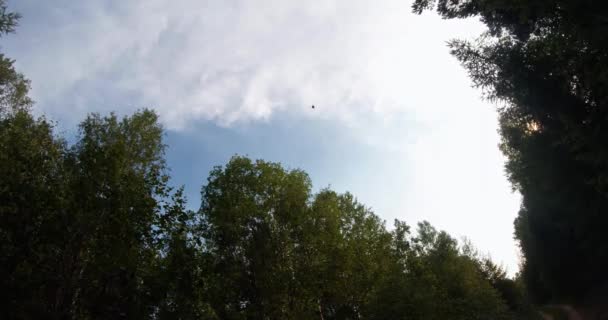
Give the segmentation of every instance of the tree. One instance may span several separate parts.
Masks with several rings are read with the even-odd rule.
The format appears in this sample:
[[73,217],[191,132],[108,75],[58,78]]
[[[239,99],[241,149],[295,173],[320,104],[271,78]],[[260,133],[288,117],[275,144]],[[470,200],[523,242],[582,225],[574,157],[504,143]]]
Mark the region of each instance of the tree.
[[0,125],[0,173],[4,174],[0,190],[2,223],[0,227],[3,249],[2,263],[3,305],[11,318],[51,317],[56,318],[255,319],[392,319],[396,318],[433,319],[508,318],[506,290],[498,285],[505,275],[488,261],[483,264],[460,249],[453,238],[425,223],[419,225],[417,236],[411,237],[407,224],[397,221],[395,231],[388,232],[382,220],[348,193],[342,194],[326,189],[312,195],[310,178],[301,170],[284,170],[279,164],[234,157],[226,166],[214,168],[203,190],[202,206],[198,213],[187,210],[182,189],[173,190],[169,187],[163,157],[162,130],[154,113],[143,111],[122,119],[92,115],[82,122],[78,142],[70,147],[52,134],[52,126],[24,110],[4,118]]
[[[11,60],[2,53],[0,53],[0,117],[4,117],[8,113],[10,113],[30,107],[32,102],[28,95],[30,83],[24,76],[16,71],[14,67],[14,60]],[[20,18],[20,14],[8,11],[5,0],[0,0],[0,37],[14,32]]]
[[158,293],[159,306],[153,316],[159,319],[218,319],[208,302],[209,256],[201,250],[201,239],[195,227],[195,212],[186,209],[186,200],[183,195],[183,188],[179,188],[174,194],[171,202],[167,203],[158,228],[159,254],[163,257],[156,263],[160,264],[152,278],[154,292]]
[[[149,298],[144,294],[150,270],[156,255],[154,244],[155,240],[153,232],[160,214],[159,201],[168,196],[167,182],[168,178],[164,173],[162,131],[153,112],[144,111],[120,120],[114,115],[103,117],[93,114],[81,124],[81,136],[78,143],[69,150],[68,165],[71,170],[70,189],[71,221],[74,225],[69,243],[74,266],[73,272],[70,276],[75,284],[71,312],[77,315],[82,313],[105,317],[137,317],[148,313]],[[89,285],[96,282],[100,285]]]
[[[53,125],[43,118],[35,118],[30,111],[31,101],[28,97],[29,82],[20,74],[15,71],[12,60],[0,55],[0,222],[0,240],[3,254],[0,259],[2,279],[1,303],[9,318],[97,318],[140,317],[149,314],[158,301],[154,301],[147,286],[158,259],[156,230],[161,212],[160,204],[169,194],[163,159],[162,130],[154,113],[145,110],[121,121],[114,115],[103,118],[94,114],[82,123],[80,141],[72,147],[53,133]],[[14,31],[19,15],[8,11],[4,1],[0,1],[0,35]]]
[[235,157],[224,168],[216,167],[210,174],[207,185],[202,188],[203,201],[200,211],[203,222],[205,245],[212,257],[212,269],[215,287],[212,296],[212,304],[221,319],[262,318],[266,317],[287,319],[295,317],[298,303],[306,303],[306,298],[301,296],[299,283],[294,274],[296,263],[295,253],[299,245],[299,224],[306,211],[310,193],[310,181],[306,174],[297,170],[287,172],[277,164],[260,161],[254,162],[245,158]]
[[52,126],[45,119],[34,119],[27,111],[19,111],[7,116],[0,117],[0,187],[0,244],[2,251],[0,258],[0,286],[2,310],[7,310],[16,318],[38,317],[53,311],[52,303],[41,303],[51,298],[62,284],[62,278],[54,272],[61,266],[56,254],[63,246],[64,231],[62,227],[64,220],[65,197],[67,192],[63,172],[63,158],[66,144],[52,135]]
[[487,272],[484,261],[472,253],[470,245],[460,246],[457,241],[444,232],[438,231],[427,222],[418,223],[416,235],[411,235],[409,225],[396,220],[393,235],[393,253],[395,258],[386,279],[382,283],[375,298],[370,315],[371,319],[525,319],[518,310],[509,308],[508,302],[494,285],[495,277],[503,279],[504,275],[498,268],[494,268],[495,273]]
[[[164,158],[163,129],[155,113],[146,109],[122,118],[91,114],[83,121],[72,145],[54,133],[52,122],[32,116],[27,80],[15,71],[12,61],[0,57],[0,264],[0,306],[6,319],[50,318],[55,319],[336,319],[508,319],[522,309],[521,289],[488,259],[479,259],[446,233],[438,231],[427,222],[419,224],[415,237],[406,223],[397,221],[393,231],[388,231],[383,221],[349,193],[340,194],[326,188],[313,195],[311,181],[305,171],[284,169],[280,164],[234,156],[225,166],[213,168],[203,189],[200,211],[188,210],[182,188],[172,188]],[[9,12],[0,0],[0,35],[13,31],[19,15]]]
[[[198,285],[201,281],[199,269],[185,270],[187,263],[199,261],[196,249],[190,238],[193,214],[183,209],[184,201],[179,190],[174,194],[168,186],[163,155],[162,130],[154,113],[143,111],[120,120],[114,115],[107,117],[91,115],[82,123],[79,141],[71,147],[53,135],[52,126],[42,118],[36,120],[26,108],[5,115],[0,122],[0,211],[0,236],[3,252],[0,262],[2,274],[2,303],[11,318],[49,317],[54,318],[146,318],[179,298],[181,313],[207,312]],[[186,285],[180,281],[167,275],[190,276],[195,278],[197,286]]]
[[219,317],[228,319],[255,318],[308,319],[317,317],[325,319],[358,319],[362,318],[379,281],[385,274],[391,238],[380,219],[348,194],[340,195],[327,189],[312,197],[310,179],[304,172],[297,170],[287,171],[277,164],[235,157],[224,167],[218,167],[211,172],[207,185],[203,189],[203,203],[201,210],[206,248],[213,262],[212,273],[216,287],[212,294],[214,308]]
[[554,301],[579,303],[590,293],[605,286],[604,271],[608,266],[608,242],[604,234],[608,221],[604,213],[608,207],[608,187],[607,178],[608,150],[604,142],[608,136],[606,121],[608,97],[608,70],[602,67],[608,62],[608,9],[599,2],[574,0],[526,1],[475,0],[471,1],[417,0],[412,7],[416,13],[435,7],[443,18],[464,18],[477,16],[488,26],[488,33],[477,42],[451,41],[452,52],[466,67],[475,85],[484,89],[488,97],[504,103],[500,110],[501,148],[507,157],[507,173],[513,185],[523,196],[523,203],[516,222],[516,234],[524,256],[523,277],[533,297],[539,302]]
[[315,196],[311,206],[313,226],[308,233],[311,237],[311,250],[318,253],[312,261],[316,262],[307,273],[313,275],[309,281],[316,284],[311,289],[316,289],[320,312],[324,319],[368,319],[372,304],[381,284],[387,276],[392,262],[391,247],[392,236],[386,230],[382,220],[348,193],[340,195],[326,188]]

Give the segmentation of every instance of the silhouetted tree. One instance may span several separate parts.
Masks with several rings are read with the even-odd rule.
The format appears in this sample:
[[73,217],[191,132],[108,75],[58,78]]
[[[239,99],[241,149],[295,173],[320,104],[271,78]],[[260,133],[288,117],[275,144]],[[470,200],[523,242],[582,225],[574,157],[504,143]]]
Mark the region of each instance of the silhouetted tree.
[[608,241],[604,232],[608,226],[608,152],[605,142],[608,137],[608,68],[608,8],[601,1],[557,0],[547,1],[455,0],[416,0],[413,6],[415,12],[435,8],[443,18],[479,17],[488,28],[488,33],[477,42],[451,41],[452,52],[466,67],[475,85],[483,88],[489,98],[500,102],[504,105],[499,109],[502,140],[501,148],[507,157],[507,173],[513,185],[523,196],[523,203],[516,222],[516,232],[524,257],[522,276],[528,288],[538,302],[555,301],[575,301],[583,299],[587,293],[605,285],[606,279],[604,272],[608,266]]

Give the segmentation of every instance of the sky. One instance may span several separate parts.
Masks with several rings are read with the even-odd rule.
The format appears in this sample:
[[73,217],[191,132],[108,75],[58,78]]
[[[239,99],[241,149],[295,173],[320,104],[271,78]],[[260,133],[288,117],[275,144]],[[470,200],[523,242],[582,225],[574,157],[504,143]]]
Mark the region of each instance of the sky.
[[327,186],[340,192],[349,191],[391,225],[395,218],[413,224],[425,220],[458,238],[466,237],[514,275],[518,268],[518,250],[513,239],[513,222],[520,204],[520,195],[513,193],[504,173],[504,159],[498,148],[496,106],[482,99],[481,90],[473,88],[466,72],[450,54],[445,42],[451,39],[473,39],[485,30],[482,24],[474,19],[453,21],[443,20],[431,12],[419,16],[411,13],[409,0],[322,0],[300,1],[270,0],[197,0],[71,1],[9,0],[9,8],[23,14],[16,34],[2,39],[2,50],[16,61],[17,68],[33,82],[31,94],[36,103],[34,111],[56,121],[60,132],[74,136],[78,122],[89,112],[128,114],[142,108],[156,109],[166,130],[167,158],[175,185],[185,185],[190,207],[196,210],[201,202],[199,192],[213,166],[224,164],[235,154],[282,163],[287,168],[301,168],[309,173],[316,191]]

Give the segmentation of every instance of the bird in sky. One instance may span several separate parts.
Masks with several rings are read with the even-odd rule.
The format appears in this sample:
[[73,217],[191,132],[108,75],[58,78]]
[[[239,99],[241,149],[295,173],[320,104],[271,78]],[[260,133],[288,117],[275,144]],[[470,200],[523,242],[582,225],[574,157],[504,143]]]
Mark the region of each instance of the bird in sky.
[[316,106],[312,105],[312,109],[315,109],[315,107]]

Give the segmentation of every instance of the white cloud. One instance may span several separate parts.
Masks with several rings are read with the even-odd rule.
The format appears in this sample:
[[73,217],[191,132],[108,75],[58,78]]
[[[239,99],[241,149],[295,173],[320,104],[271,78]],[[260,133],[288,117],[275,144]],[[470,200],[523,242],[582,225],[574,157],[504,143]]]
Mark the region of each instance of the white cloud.
[[[152,0],[121,2],[63,2],[64,9],[49,10],[41,21],[25,20],[23,24],[49,24],[36,30],[35,49],[20,55],[20,61],[28,75],[34,79],[34,94],[40,108],[58,101],[75,101],[80,105],[65,105],[83,112],[93,106],[98,110],[147,106],[156,107],[170,128],[180,128],[197,119],[212,120],[227,125],[240,121],[267,119],[276,111],[307,112],[312,103],[320,110],[312,116],[335,118],[351,122],[370,112],[387,115],[409,109],[418,109],[424,96],[443,89],[435,88],[432,82],[439,77],[447,55],[444,41],[453,36],[473,35],[481,28],[475,23],[436,23],[437,16],[412,16],[409,3],[402,0],[376,2],[364,0],[308,1],[208,1],[194,0],[168,1]],[[62,5],[47,4],[56,8]]]

